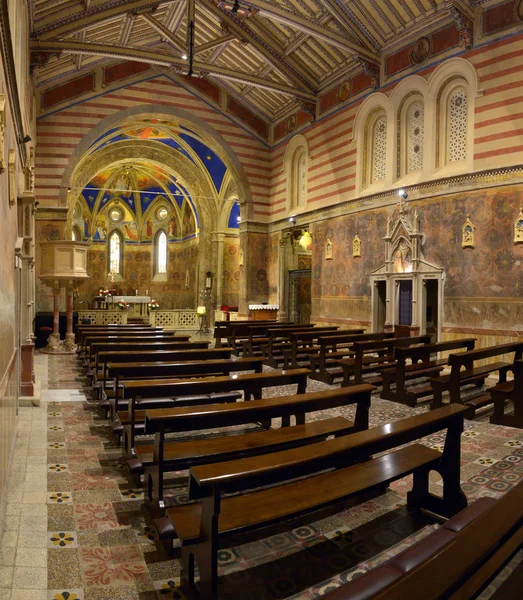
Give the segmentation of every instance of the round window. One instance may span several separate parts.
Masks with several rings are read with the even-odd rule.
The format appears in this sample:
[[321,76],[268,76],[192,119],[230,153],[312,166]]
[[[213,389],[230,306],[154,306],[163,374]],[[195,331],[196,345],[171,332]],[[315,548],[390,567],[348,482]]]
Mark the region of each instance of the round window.
[[164,207],[162,207],[158,209],[156,215],[158,219],[158,220],[162,221],[166,219],[168,215],[168,210]]
[[123,211],[119,208],[111,208],[109,211],[109,217],[111,221],[115,223],[120,222],[123,218]]

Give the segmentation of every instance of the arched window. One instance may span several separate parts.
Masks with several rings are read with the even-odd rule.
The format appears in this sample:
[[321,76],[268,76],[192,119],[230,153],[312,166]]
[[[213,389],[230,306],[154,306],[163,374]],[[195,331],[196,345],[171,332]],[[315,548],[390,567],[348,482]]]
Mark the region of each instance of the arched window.
[[108,272],[123,276],[123,250],[124,246],[122,236],[120,232],[115,230],[108,236]]
[[155,242],[155,274],[167,274],[167,235],[163,230],[159,230],[156,235]]
[[467,93],[464,87],[460,87],[456,88],[449,94],[447,102],[447,162],[450,163],[466,159],[467,141],[467,124],[468,110]]
[[308,167],[308,147],[306,138],[301,135],[296,135],[289,143],[286,150],[284,158],[284,163],[287,179],[287,186],[288,208],[289,212],[306,207],[307,197]]
[[424,105],[422,100],[418,99],[411,103],[408,107],[406,114],[406,134],[407,142],[406,146],[407,152],[407,156],[406,173],[410,173],[419,170],[423,169],[424,143]]
[[385,180],[386,174],[387,148],[387,119],[386,115],[383,111],[379,111],[369,117],[366,138],[368,151],[367,154],[367,159],[364,171],[365,178],[363,185],[376,183]]
[[472,153],[470,149],[472,130],[470,121],[473,117],[473,107],[470,102],[467,82],[462,78],[458,76],[447,81],[439,90],[436,110],[437,114],[438,132],[436,139],[436,154],[437,168],[446,167],[451,167],[459,169],[467,167],[472,157]]

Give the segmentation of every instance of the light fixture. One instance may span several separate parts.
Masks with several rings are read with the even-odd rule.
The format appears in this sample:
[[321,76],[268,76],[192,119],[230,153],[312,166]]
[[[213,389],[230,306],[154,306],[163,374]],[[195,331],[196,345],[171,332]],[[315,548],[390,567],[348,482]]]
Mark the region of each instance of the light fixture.
[[239,2],[240,1],[236,0],[234,2],[234,4],[231,10],[231,13],[236,15],[238,13],[240,6],[239,7]]
[[33,139],[28,135],[26,135],[22,138],[20,138],[20,142],[23,143],[27,143],[31,141]]
[[297,224],[296,223],[296,218],[292,216],[290,217],[289,218],[289,222],[293,225]]
[[403,189],[399,189],[397,192],[397,195],[401,197],[405,200],[407,200],[408,196],[408,195],[407,191]]
[[187,60],[188,57],[187,54],[184,53],[181,58],[184,60]]
[[241,221],[241,216],[237,216],[237,223],[239,224]]

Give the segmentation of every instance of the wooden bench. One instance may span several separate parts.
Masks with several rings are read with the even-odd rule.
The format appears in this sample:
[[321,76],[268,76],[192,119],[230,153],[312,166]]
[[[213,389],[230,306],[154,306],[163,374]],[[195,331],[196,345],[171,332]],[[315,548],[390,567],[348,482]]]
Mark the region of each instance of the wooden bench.
[[[297,385],[297,394],[305,393],[307,384],[308,369],[295,369],[284,371],[275,371],[263,373],[233,375],[196,379],[177,379],[155,380],[129,381],[124,382],[124,396],[129,402],[128,411],[118,411],[118,417],[123,427],[125,456],[129,458],[134,454],[136,423],[145,422],[145,413],[144,408],[155,408],[154,403],[149,401],[146,407],[142,400],[151,399],[162,399],[160,408],[165,407],[165,401],[170,399],[179,398],[171,401],[173,405],[181,405],[181,397],[186,404],[200,404],[217,403],[224,400],[219,394],[230,394],[234,392],[243,392],[245,400],[261,398],[264,388],[287,385]],[[207,402],[201,397],[205,395],[209,396]]]
[[[394,349],[398,347],[430,343],[431,338],[429,334],[424,336],[396,337],[379,340],[375,340],[355,341],[353,345],[354,358],[350,358],[342,359],[338,361],[343,371],[343,385],[357,384],[362,383],[364,374],[376,372],[381,373],[381,370],[395,365]],[[381,374],[376,376],[368,381],[375,384],[381,383]]]
[[104,334],[112,332],[115,333],[134,332],[132,331],[143,332],[162,332],[164,328],[158,327],[152,328],[151,326],[135,327],[137,326],[130,327],[100,326],[91,325],[87,326],[78,326],[75,332],[75,339],[78,345],[82,346],[85,335],[91,335],[99,333]]
[[318,340],[319,336],[326,336],[330,337],[337,336],[343,336],[364,333],[364,329],[339,330],[337,327],[317,327],[312,331],[290,332],[290,347],[283,350],[283,368],[289,368],[310,367],[310,356],[314,351],[319,351]]
[[195,361],[225,359],[230,359],[232,349],[224,347],[216,349],[212,348],[167,351],[163,350],[125,351],[106,351],[97,353],[99,370],[101,373],[101,386],[107,381],[107,366],[108,362],[129,363],[135,362],[148,363],[159,361],[164,362]]
[[190,342],[191,335],[175,335],[175,331],[171,332],[160,332],[148,333],[142,332],[130,334],[98,334],[85,336],[81,353],[87,360],[91,359],[89,350],[91,345],[105,342],[110,343],[123,342],[139,342],[143,341],[147,343],[166,341],[175,342]]
[[[277,369],[279,365],[283,363],[283,349],[290,347],[290,335],[293,333],[308,332],[316,329],[315,325],[297,325],[275,329],[271,328],[267,329],[267,337],[262,341],[258,340],[258,344],[265,360],[265,364]],[[330,331],[329,329],[326,333]]]
[[319,349],[309,355],[312,372],[311,378],[321,381],[328,384],[332,384],[335,380],[343,377],[343,369],[338,363],[339,360],[347,357],[353,356],[353,345],[355,341],[376,340],[381,340],[394,337],[394,333],[389,333],[380,332],[376,333],[368,333],[360,334],[346,333],[343,337],[342,335],[330,336],[319,336],[317,343]]
[[107,378],[113,380],[113,386],[111,390],[107,390],[106,395],[111,413],[111,419],[120,410],[127,408],[127,401],[117,395],[116,390],[123,391],[123,381],[127,380],[154,379],[167,379],[177,377],[184,378],[188,377],[222,375],[240,371],[253,371],[257,373],[262,373],[263,362],[261,358],[237,358],[233,360],[228,359],[193,361],[136,363],[115,363],[111,362],[107,364]]
[[[432,387],[428,378],[437,376],[449,362],[447,358],[434,358],[433,355],[443,352],[460,349],[467,351],[474,349],[476,338],[467,338],[458,340],[436,343],[429,343],[421,346],[397,347],[393,350],[397,366],[381,370],[382,383],[383,387],[380,398],[398,402],[411,406],[415,406],[419,398],[432,394]],[[426,383],[419,383],[414,386],[407,387],[406,382],[410,379],[426,378]],[[391,389],[394,383],[396,388]],[[406,362],[410,360],[410,365]]]
[[[391,559],[323,596],[324,600],[403,600],[418,598],[425,600],[465,600],[478,597],[479,592],[488,584],[523,545],[523,481],[497,500],[485,497],[479,499],[443,524],[441,528],[396,555]],[[521,597],[508,594],[507,599]],[[506,598],[500,587],[501,597]]]
[[[314,442],[331,435],[340,435],[368,429],[368,423],[372,386],[365,384],[360,386],[280,397],[259,399],[248,402],[219,404],[206,406],[146,410],[145,433],[154,435],[154,444],[136,445],[136,456],[127,461],[131,473],[138,477],[145,473],[148,503],[155,513],[165,510],[164,494],[164,473],[186,469],[197,464],[205,464],[281,450]],[[261,422],[269,422],[276,418],[282,418],[283,424],[282,428],[239,435],[207,438],[196,440],[166,440],[164,434],[223,428]],[[341,417],[328,418],[306,424],[306,415],[312,412],[345,406],[356,403],[356,412],[354,422]],[[164,530],[162,538],[169,539],[173,538]],[[290,427],[291,417],[295,418],[295,425]]]
[[251,320],[225,321],[216,321],[214,331],[215,347],[222,347],[223,343],[223,339],[227,340],[231,336],[232,336],[237,329],[241,329],[246,326],[254,323],[263,324],[267,323],[272,324],[276,324],[277,320],[265,320],[255,321]]
[[246,336],[237,335],[234,342],[238,350],[238,354],[245,356],[251,356],[262,355],[262,347],[268,343],[268,331],[283,330],[294,327],[298,327],[301,329],[310,329],[314,325],[297,325],[291,322],[278,323],[259,325],[258,323],[250,324],[247,328]]
[[91,344],[89,349],[90,356],[94,356],[93,367],[93,373],[94,377],[93,381],[96,381],[99,372],[100,362],[99,355],[101,352],[114,351],[133,351],[142,352],[148,350],[153,350],[178,351],[195,349],[208,349],[210,341],[191,341],[187,342],[167,341],[152,342],[142,341],[134,341],[132,342],[99,342]]
[[[475,417],[475,411],[493,402],[489,389],[483,391],[477,396],[463,401],[461,397],[461,388],[466,385],[473,384],[478,387],[482,387],[486,379],[491,373],[498,372],[500,384],[506,382],[508,370],[514,370],[514,362],[522,358],[523,352],[523,342],[515,342],[485,348],[481,348],[449,356],[450,374],[431,379],[431,383],[433,390],[433,400],[430,408],[437,408],[443,405],[442,395],[444,391],[449,391],[449,402],[464,404],[468,407],[467,418]],[[510,361],[498,361],[479,366],[474,366],[475,362],[514,353],[514,358]]]
[[246,321],[246,322],[235,324],[231,327],[230,333],[227,337],[227,342],[229,346],[233,348],[233,353],[240,354],[240,341],[249,339],[249,335],[250,327],[256,327],[259,336],[265,335],[266,327],[278,327],[286,325],[292,325],[292,322],[281,323],[273,321],[268,322],[258,321]]
[[[494,410],[490,420],[491,423],[512,427],[523,428],[523,360],[516,360],[514,364],[514,379],[497,385],[489,389],[494,405]],[[506,405],[506,401],[512,401],[513,405],[513,414],[505,413]]]
[[[426,509],[449,518],[467,506],[467,500],[460,487],[460,440],[463,429],[464,407],[453,405],[438,410],[411,417],[364,431],[294,449],[222,463],[192,467],[190,471],[190,497],[202,502],[176,506],[165,511],[181,543],[182,585],[185,592],[199,593],[202,598],[215,600],[218,596],[217,552],[223,539],[231,535],[256,529],[306,514],[358,495],[370,489],[382,489],[397,479],[413,474],[413,487],[407,498],[408,506]],[[443,453],[415,442],[409,446],[397,448],[445,429],[447,433]],[[443,496],[439,498],[429,493],[429,474],[433,469],[443,477]],[[200,578],[198,591],[194,578],[196,563],[199,568]],[[242,492],[246,490],[256,490],[228,497],[223,494]]]
[[120,330],[122,329],[92,329],[85,331],[76,331],[76,341],[81,351],[85,350],[85,341],[87,337],[102,336],[114,336],[129,337],[145,335],[149,336],[162,334],[164,333],[162,328],[153,328],[150,327],[137,329],[139,328]]

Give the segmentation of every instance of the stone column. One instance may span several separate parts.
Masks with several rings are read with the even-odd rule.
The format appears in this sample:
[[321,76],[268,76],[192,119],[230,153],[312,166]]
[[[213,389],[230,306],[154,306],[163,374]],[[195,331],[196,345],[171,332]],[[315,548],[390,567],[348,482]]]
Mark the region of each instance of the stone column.
[[224,251],[224,243],[225,233],[213,232],[212,235],[213,247],[213,251],[216,257],[216,262],[215,271],[216,275],[215,279],[216,285],[216,309],[219,310],[222,304],[223,294],[223,273]]
[[57,348],[60,343],[59,320],[60,289],[61,290],[58,280],[53,285],[53,331],[48,340],[48,346],[52,348]]
[[278,280],[277,295],[279,307],[278,316],[278,321],[287,321],[286,291],[286,274],[287,274],[290,257],[290,253],[292,249],[290,241],[290,237],[287,232],[282,232],[282,236],[279,241],[278,266]]
[[67,324],[65,340],[65,349],[71,352],[76,352],[77,347],[75,343],[75,336],[73,332],[73,303],[74,287],[72,282],[67,285],[66,290],[66,314]]

